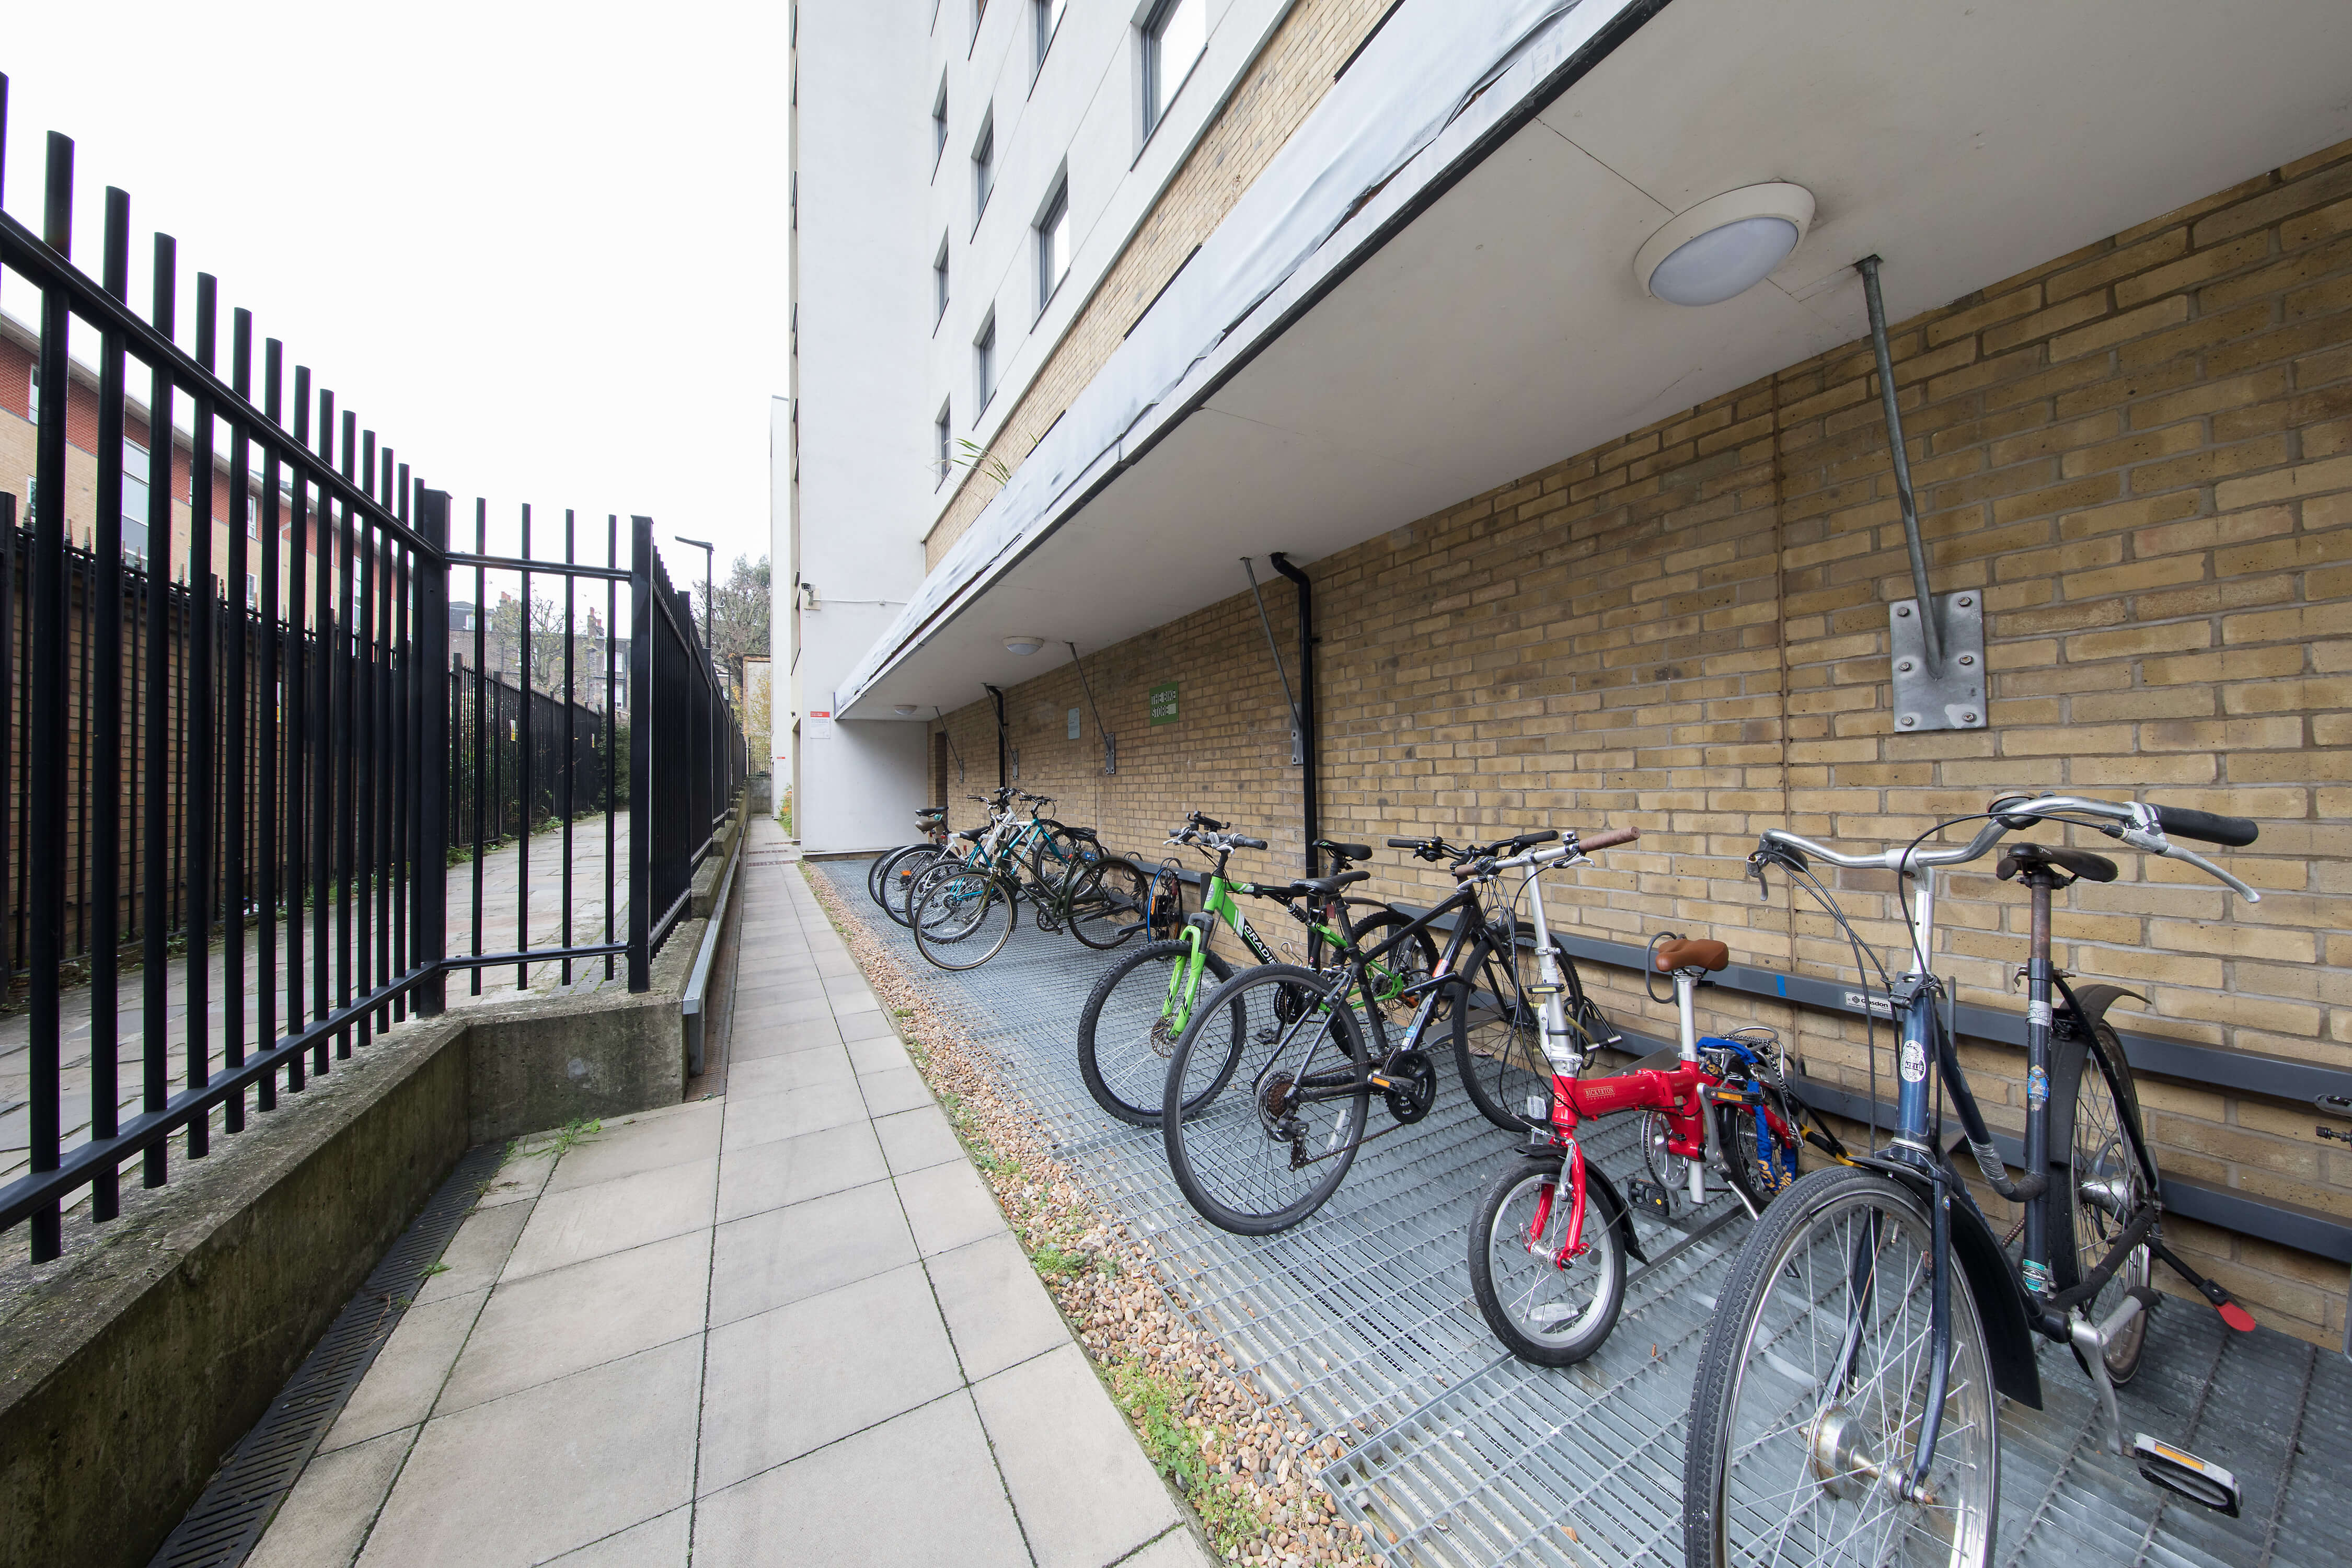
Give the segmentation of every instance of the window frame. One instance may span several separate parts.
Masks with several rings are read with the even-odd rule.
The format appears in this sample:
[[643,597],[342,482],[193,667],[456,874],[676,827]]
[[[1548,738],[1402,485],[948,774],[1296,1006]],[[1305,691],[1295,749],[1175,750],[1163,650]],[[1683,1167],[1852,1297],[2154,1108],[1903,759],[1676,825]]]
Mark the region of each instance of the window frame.
[[[1178,96],[1205,57],[1210,30],[1206,11],[1207,0],[1160,0],[1146,11],[1139,26],[1141,51],[1142,138],[1146,142],[1168,116]],[[1186,5],[1201,5],[1202,42],[1173,83],[1162,93],[1160,89],[1164,71],[1162,54],[1164,35],[1168,25]]]
[[933,422],[935,454],[935,492],[942,487],[951,468],[952,402],[950,398],[942,401]]
[[1034,20],[1034,44],[1031,78],[1033,85],[1040,75],[1068,8],[1067,0],[1031,0]]
[[[1075,240],[1072,232],[1066,163],[1052,181],[1045,202],[1032,226],[1037,262],[1036,314],[1042,316],[1070,273]],[[1057,226],[1062,230],[1060,245],[1056,245],[1053,230]]]
[[986,211],[994,190],[994,143],[992,106],[984,119],[979,134],[974,142],[971,161],[972,165],[974,207],[971,227],[975,232]]
[[933,261],[934,296],[934,319],[931,325],[934,335],[942,321],[950,299],[950,236],[942,233]]
[[997,322],[995,310],[991,309],[973,339],[976,403],[974,414],[975,425],[992,404],[997,386]]
[[946,72],[942,71],[932,109],[934,155],[931,174],[934,182],[943,163],[944,152],[950,139],[948,80]]

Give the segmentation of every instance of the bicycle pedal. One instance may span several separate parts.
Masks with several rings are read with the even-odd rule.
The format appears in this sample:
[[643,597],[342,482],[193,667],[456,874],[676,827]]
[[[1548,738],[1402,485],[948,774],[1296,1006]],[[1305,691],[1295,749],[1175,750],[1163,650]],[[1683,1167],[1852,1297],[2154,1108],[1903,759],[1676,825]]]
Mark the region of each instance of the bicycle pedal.
[[1635,1208],[1645,1210],[1663,1221],[1672,1217],[1671,1196],[1665,1189],[1647,1181],[1635,1179],[1628,1182],[1626,1189],[1629,1202]]
[[2240,1516],[2242,1500],[2241,1486],[2231,1471],[2141,1433],[2134,1438],[2131,1455],[2144,1479],[2159,1487],[2232,1519]]

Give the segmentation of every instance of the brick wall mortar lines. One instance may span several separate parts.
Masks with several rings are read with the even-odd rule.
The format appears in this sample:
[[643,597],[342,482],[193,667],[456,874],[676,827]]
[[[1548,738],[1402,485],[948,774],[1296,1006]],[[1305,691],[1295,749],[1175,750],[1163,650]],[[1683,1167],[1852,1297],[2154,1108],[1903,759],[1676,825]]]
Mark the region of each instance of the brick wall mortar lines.
[[[1985,595],[1991,727],[1928,736],[1891,733],[1886,605],[1911,594],[1868,343],[1851,343],[1311,564],[1319,615],[1326,831],[1336,837],[1639,824],[1641,846],[1549,882],[1556,924],[1634,943],[1663,929],[1724,937],[1742,960],[1843,980],[1849,960],[1832,926],[1780,889],[1759,905],[1743,862],[1762,826],[1872,843],[1907,837],[2006,791],[2058,788],[2246,815],[2263,823],[2262,842],[2223,858],[2265,899],[2240,906],[2197,873],[2080,836],[2123,866],[2119,882],[2058,896],[2057,963],[2147,993],[2115,1015],[2124,1028],[2352,1068],[2352,143],[2345,143],[1895,326],[1892,354],[1937,587]],[[1276,841],[1268,856],[1235,858],[1237,876],[1296,874],[1298,795],[1280,693],[1245,591],[1087,658],[1097,700],[1120,736],[1119,775],[1103,779],[1091,715],[1077,743],[1063,740],[1065,711],[1084,702],[1067,666],[1006,693],[1024,785],[1064,795],[1058,813],[1149,860],[1185,808],[1231,818]],[[2188,1082],[2142,1079],[2145,1110],[2165,1169],[2352,1216],[2352,1159],[2312,1139],[2310,1111]],[[2284,1330],[2330,1344],[2343,1333],[2342,1266],[2179,1220],[2174,1238]],[[1937,964],[1972,1001],[2014,1007],[2005,972],[2022,956],[2027,904],[1984,865],[1947,881]],[[1863,1082],[1861,1022],[1717,994],[1714,1021],[1792,1028],[1815,1074]],[[2015,1051],[1971,1044],[1964,1058],[1990,1115],[2015,1125],[2023,1113]],[[1903,941],[1889,878],[1841,873],[1839,898],[1882,951]],[[1630,973],[1591,971],[1604,1006],[1655,1034],[1672,1026]],[[993,782],[986,700],[947,715],[978,788]],[[1381,850],[1370,892],[1429,902],[1440,879]],[[1172,678],[1182,690],[1179,725],[1146,726],[1143,690]],[[1295,647],[1294,597],[1286,584],[1266,594],[1287,658]]]

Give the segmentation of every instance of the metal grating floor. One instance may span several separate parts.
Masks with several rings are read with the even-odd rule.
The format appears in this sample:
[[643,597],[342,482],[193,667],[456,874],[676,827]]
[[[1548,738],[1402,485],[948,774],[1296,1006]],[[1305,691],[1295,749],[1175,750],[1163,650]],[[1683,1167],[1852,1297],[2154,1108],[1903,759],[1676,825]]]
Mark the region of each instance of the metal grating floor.
[[[1321,1431],[1345,1431],[1354,1451],[1321,1479],[1392,1562],[1467,1568],[1484,1564],[1678,1565],[1683,1412],[1717,1290],[1748,1225],[1735,1211],[1707,1213],[1695,1240],[1638,1218],[1652,1266],[1634,1274],[1623,1315],[1609,1343],[1586,1364],[1559,1372],[1531,1368],[1501,1352],[1469,1297],[1462,1227],[1512,1141],[1481,1119],[1449,1072],[1427,1120],[1369,1143],[1333,1200],[1309,1222],[1272,1238],[1231,1237],[1197,1218],[1167,1175],[1160,1133],[1113,1122],[1087,1096],[1073,1052],[1076,1016],[1108,956],[1024,924],[993,963],[963,974],[933,970],[866,898],[864,861],[814,863],[940,1007],[998,1056],[1017,1091],[1058,1135],[1058,1154],[1152,1245],[1188,1305],[1269,1393]],[[2044,1345],[2045,1410],[2004,1406],[2000,1562],[2080,1568],[2342,1565],[2352,1552],[2352,1362],[2281,1334],[2231,1334],[2210,1312],[2169,1300],[2157,1315],[2143,1373],[2122,1394],[2126,1425],[2180,1442],[2235,1471],[2247,1489],[2245,1517],[2233,1521],[2164,1499],[2122,1460],[2104,1452],[2095,1394],[2067,1352]],[[1622,1182],[1635,1169],[1630,1118],[1588,1140],[1587,1150]]]

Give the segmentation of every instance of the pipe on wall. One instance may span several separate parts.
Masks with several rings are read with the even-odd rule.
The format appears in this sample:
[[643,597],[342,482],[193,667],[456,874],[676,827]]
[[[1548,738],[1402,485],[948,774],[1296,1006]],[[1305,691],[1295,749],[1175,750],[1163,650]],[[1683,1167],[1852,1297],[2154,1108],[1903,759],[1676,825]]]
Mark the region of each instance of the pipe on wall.
[[993,700],[996,717],[996,743],[998,764],[999,790],[1004,789],[1008,783],[1007,768],[1006,716],[1003,694],[997,686],[984,684],[984,689],[988,691]]
[[1302,821],[1307,874],[1310,879],[1320,875],[1320,855],[1315,845],[1320,837],[1318,816],[1319,784],[1319,758],[1314,628],[1311,584],[1307,576],[1281,552],[1272,552],[1267,558],[1276,569],[1295,584],[1297,591],[1300,675],[1298,702],[1302,746]]

